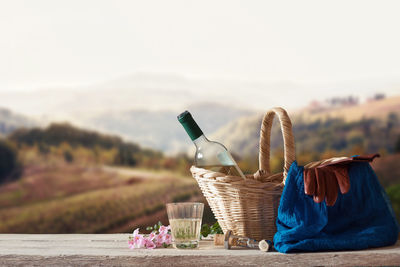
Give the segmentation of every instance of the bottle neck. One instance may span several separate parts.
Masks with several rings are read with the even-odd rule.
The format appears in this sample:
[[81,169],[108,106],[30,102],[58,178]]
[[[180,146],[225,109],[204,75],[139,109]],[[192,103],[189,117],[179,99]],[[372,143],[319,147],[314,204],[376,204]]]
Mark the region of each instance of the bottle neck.
[[186,111],[181,114],[178,117],[179,122],[180,122],[191,139],[193,141],[199,138],[199,137],[204,134],[193,118],[191,114],[187,111]]
[[198,139],[193,140],[193,142],[197,148],[201,147],[204,144],[208,142],[209,142],[209,141],[203,133],[202,135],[197,138]]

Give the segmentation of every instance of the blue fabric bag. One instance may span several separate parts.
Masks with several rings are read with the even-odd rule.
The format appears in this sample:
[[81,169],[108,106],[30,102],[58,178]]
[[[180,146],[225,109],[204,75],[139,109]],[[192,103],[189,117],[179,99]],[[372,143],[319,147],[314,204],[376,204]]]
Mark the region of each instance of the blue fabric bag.
[[304,189],[303,166],[298,166],[296,160],[290,167],[280,201],[276,223],[277,227],[277,232],[274,237],[274,246],[276,250],[283,253],[305,251],[350,250],[354,250],[393,245],[398,240],[399,229],[390,201],[368,162],[357,162],[351,163],[348,170],[351,185],[349,193],[343,194],[339,193],[335,205],[327,206],[325,202],[315,203],[312,197],[305,194]]

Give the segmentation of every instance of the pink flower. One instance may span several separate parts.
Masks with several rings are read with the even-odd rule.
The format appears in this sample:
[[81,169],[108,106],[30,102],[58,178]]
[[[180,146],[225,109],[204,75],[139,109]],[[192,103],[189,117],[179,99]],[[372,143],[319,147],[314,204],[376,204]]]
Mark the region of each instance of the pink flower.
[[163,243],[165,239],[165,235],[160,233],[160,235],[159,233],[156,237],[156,241],[160,243]]
[[164,238],[164,243],[168,245],[170,245],[172,242],[172,236],[170,234],[166,234]]
[[149,240],[153,240],[156,236],[157,235],[153,232],[149,234],[148,238]]
[[155,240],[156,241],[154,241],[157,247],[162,247],[165,239],[165,236],[161,234],[157,234],[159,235],[156,235]]
[[159,232],[160,234],[164,235],[168,233],[168,230],[170,230],[170,226],[166,226],[162,225],[161,227],[160,225]]
[[154,249],[156,247],[155,243],[147,238],[143,240],[145,240],[145,245],[147,249]]
[[130,249],[134,249],[134,244],[133,240],[129,240],[128,243],[128,245]]
[[169,230],[170,230],[170,226],[165,226],[161,225],[159,229],[159,235],[154,232],[150,233],[147,237],[145,237],[141,234],[139,234],[139,228],[138,228],[134,230],[132,235],[129,240],[128,243],[130,249],[141,248],[153,249],[157,247],[166,247],[172,243],[172,239],[170,234],[168,234]]
[[139,234],[139,228],[137,228],[133,231],[133,235],[132,236],[134,237]]
[[130,248],[140,248],[144,246],[145,244],[145,240],[143,236],[144,235],[139,234],[139,228],[138,228],[134,230],[133,235],[133,239],[131,244],[129,244]]

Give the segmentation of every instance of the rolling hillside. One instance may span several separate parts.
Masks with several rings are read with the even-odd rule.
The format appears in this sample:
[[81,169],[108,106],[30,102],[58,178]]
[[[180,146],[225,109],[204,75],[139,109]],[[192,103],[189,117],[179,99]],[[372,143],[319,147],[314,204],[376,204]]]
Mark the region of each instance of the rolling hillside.
[[[187,146],[191,146],[190,140],[180,124],[177,122],[177,115],[184,110],[178,112],[172,111],[129,110],[123,111],[107,112],[81,118],[86,126],[106,132],[121,135],[127,139],[139,143],[143,146],[163,151],[171,154],[187,150]],[[191,105],[186,108],[190,111],[205,133],[213,133],[228,122],[233,121],[243,116],[247,116],[255,112],[249,110],[230,107],[214,103],[200,103]]]
[[[366,103],[354,106],[327,110],[319,112],[312,112],[307,109],[292,112],[288,111],[292,121],[296,142],[297,153],[308,152],[313,151],[321,153],[327,150],[330,150],[342,153],[357,152],[350,150],[357,147],[366,152],[376,152],[383,149],[389,152],[393,152],[395,144],[400,133],[400,97],[393,97],[382,100]],[[260,125],[264,114],[257,114],[250,116],[241,118],[226,125],[213,134],[211,138],[219,141],[223,143],[233,152],[242,155],[250,155],[256,156],[258,152],[258,145]],[[275,120],[275,124],[272,131],[271,144],[273,150],[281,148],[283,144],[280,130]]]
[[396,96],[392,97],[386,98],[379,100],[368,101],[358,105],[329,109],[316,112],[309,109],[311,108],[306,108],[294,113],[294,116],[301,116],[303,120],[310,121],[314,121],[320,119],[324,120],[330,118],[341,118],[348,122],[359,120],[363,118],[370,118],[385,119],[389,113],[393,113],[400,114],[400,96]]

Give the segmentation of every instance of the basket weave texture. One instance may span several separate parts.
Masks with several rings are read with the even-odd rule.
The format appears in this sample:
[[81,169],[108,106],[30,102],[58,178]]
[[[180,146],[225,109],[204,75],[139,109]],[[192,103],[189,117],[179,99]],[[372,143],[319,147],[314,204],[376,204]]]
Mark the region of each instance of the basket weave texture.
[[[261,125],[259,151],[259,169],[254,175],[246,175],[246,179],[236,176],[227,176],[226,174],[192,166],[191,171],[193,176],[197,181],[200,187],[223,231],[232,230],[234,235],[244,236],[259,240],[265,239],[272,240],[276,230],[275,222],[280,199],[287,172],[295,159],[295,147],[291,121],[285,110],[279,107],[272,109],[265,114]],[[273,120],[276,114],[278,118],[282,131],[284,143],[284,166],[283,173],[271,174],[270,167],[270,137]]]

